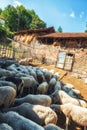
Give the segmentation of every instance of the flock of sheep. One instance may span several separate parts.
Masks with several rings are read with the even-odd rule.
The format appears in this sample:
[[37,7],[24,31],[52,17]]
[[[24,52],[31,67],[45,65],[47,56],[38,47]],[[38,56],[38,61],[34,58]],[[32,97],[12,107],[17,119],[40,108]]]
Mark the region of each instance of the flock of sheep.
[[[86,101],[82,99],[80,91],[75,89],[73,85],[68,83],[64,83],[58,80],[59,78],[59,73],[54,73],[54,70],[49,70],[42,68],[37,67],[20,65],[19,63],[14,63],[16,64],[12,64],[5,67],[1,67],[0,70],[0,130],[65,130],[63,129],[68,130],[69,123],[70,119],[76,123],[78,125],[84,127],[84,130],[87,130],[86,128],[87,124],[87,103]],[[66,118],[65,127],[65,128],[58,126],[58,122],[61,117],[58,114],[63,113]]]

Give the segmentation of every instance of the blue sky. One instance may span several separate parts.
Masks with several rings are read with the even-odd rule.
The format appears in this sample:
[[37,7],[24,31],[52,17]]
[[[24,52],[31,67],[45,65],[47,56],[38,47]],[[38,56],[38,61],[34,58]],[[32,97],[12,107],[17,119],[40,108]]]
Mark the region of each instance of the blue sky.
[[54,26],[55,30],[57,30],[59,26],[61,26],[63,30],[63,32],[84,32],[85,28],[86,30],[87,14],[87,0],[0,0],[0,8],[4,9],[8,4],[15,5],[15,6],[18,5],[22,5],[20,4],[24,5],[25,8],[32,10],[32,9],[35,10],[36,14],[44,21],[47,23],[47,27]]

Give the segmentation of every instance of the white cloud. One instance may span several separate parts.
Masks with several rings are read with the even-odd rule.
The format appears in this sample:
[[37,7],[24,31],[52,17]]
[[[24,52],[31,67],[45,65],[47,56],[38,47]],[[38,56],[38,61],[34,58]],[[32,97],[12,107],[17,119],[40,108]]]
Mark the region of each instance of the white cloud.
[[79,16],[80,16],[81,19],[84,15],[84,12],[82,11]]
[[75,18],[75,14],[73,10],[70,14],[71,19],[72,18]]
[[14,7],[22,5],[22,3],[17,0],[14,0]]

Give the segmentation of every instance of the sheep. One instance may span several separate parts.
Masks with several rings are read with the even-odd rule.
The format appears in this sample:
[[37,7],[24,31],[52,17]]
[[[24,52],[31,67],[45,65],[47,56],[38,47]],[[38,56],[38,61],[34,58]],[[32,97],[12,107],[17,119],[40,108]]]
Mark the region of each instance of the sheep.
[[71,89],[74,89],[74,85],[73,85],[69,83],[63,83],[62,86],[62,90],[63,90],[68,93]]
[[48,88],[48,83],[46,82],[44,82],[40,84],[37,89],[37,93],[40,94],[47,94]]
[[51,73],[52,76],[55,72],[54,73],[54,69],[52,69],[48,71]]
[[56,79],[57,81],[59,77],[59,73],[57,72],[55,73],[54,73],[52,77]]
[[17,88],[17,96],[20,97],[22,95],[24,86],[24,81],[21,79],[17,77],[11,77],[13,76],[9,77],[11,76],[5,78],[6,81],[9,81],[15,84]]
[[37,75],[33,67],[31,66],[27,66],[27,69],[29,73],[29,75],[33,76],[37,82]]
[[48,84],[49,82],[52,77],[51,73],[49,71],[43,70],[43,73],[45,78],[47,82]]
[[6,109],[4,109],[4,112],[9,111],[13,111],[17,112],[21,115],[39,124],[40,125],[46,125],[50,123],[52,123],[56,124],[57,122],[57,115],[56,114],[51,108],[40,105],[33,105],[29,103],[24,103],[20,105],[19,106]]
[[45,130],[65,130],[61,128],[54,124],[51,123],[45,126],[44,127]]
[[54,87],[54,91],[59,90],[63,89],[62,88],[61,83],[60,81],[57,81]]
[[5,77],[3,80],[0,80],[0,86],[9,86],[13,88],[17,91],[17,88],[15,84],[11,82],[7,81],[5,81]]
[[36,71],[37,79],[39,84],[45,81],[46,81],[45,77],[43,73],[40,69],[37,69]]
[[53,91],[54,93],[54,87],[56,83],[57,82],[55,78],[51,78],[49,82],[48,92],[46,93],[51,94]]
[[14,71],[15,73],[19,72],[17,70],[17,67],[20,65],[18,64],[13,64],[9,66],[8,65],[7,70]]
[[16,90],[13,88],[9,86],[5,86],[3,87],[4,86],[0,87],[0,104],[1,108],[3,106],[6,108],[8,108],[13,102],[16,96]]
[[17,112],[10,111],[6,113],[0,113],[0,122],[3,123],[3,122],[8,124],[9,125],[15,130],[43,130],[45,129],[36,123],[18,114]]
[[40,125],[43,125],[43,120],[37,115],[38,114],[34,112],[33,107],[31,104],[27,103],[24,103],[15,107],[5,108],[4,107],[3,112],[13,111],[18,113],[26,118],[31,120],[35,122]]
[[68,93],[71,97],[80,98],[78,99],[82,98],[81,93],[79,90],[75,89],[71,89]]
[[15,73],[5,69],[0,68],[0,77],[5,76],[12,76],[13,75],[14,77]]
[[58,90],[60,91],[57,91],[52,94],[54,103],[62,103],[60,104],[72,103],[72,104],[84,107],[87,107],[87,102],[83,100],[75,98],[74,98],[70,96],[64,91],[62,90]]
[[6,123],[2,123],[1,125],[0,123],[0,130],[13,130],[13,128],[7,124]]
[[14,102],[14,106],[20,105],[21,104],[25,102],[30,103],[35,105],[36,104],[46,106],[50,106],[52,102],[51,98],[49,97],[51,96],[45,95],[41,94],[43,95],[38,94],[36,95],[32,94],[28,94],[28,95],[21,98],[15,98]]
[[84,126],[84,130],[86,130],[87,122],[87,108],[82,108],[84,107],[77,106],[71,103],[69,103],[62,105],[52,104],[51,107],[53,109],[56,111],[62,111],[66,117],[66,130],[68,130],[69,119],[70,120],[71,119],[76,123],[81,126]]
[[46,125],[50,123],[56,124],[58,119],[58,117],[56,113],[49,107],[47,107],[40,105],[33,105],[33,109],[35,112],[36,113],[37,113],[40,118],[44,120],[44,124]]
[[35,77],[31,76],[26,77],[23,76],[19,78],[22,79],[24,82],[24,89],[28,88],[27,89],[26,95],[27,94],[31,93],[30,89],[31,90],[32,88],[32,93],[35,94],[37,90],[38,82],[33,78]]

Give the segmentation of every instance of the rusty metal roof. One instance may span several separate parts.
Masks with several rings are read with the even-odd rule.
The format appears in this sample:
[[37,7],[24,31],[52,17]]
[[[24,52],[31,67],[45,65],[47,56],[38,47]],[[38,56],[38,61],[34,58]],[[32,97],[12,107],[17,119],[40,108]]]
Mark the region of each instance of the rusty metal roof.
[[45,38],[87,38],[87,33],[51,33],[49,34],[40,36],[37,38],[42,38],[40,39]]
[[22,34],[24,34],[29,33],[27,34],[32,33],[39,33],[43,32],[49,34],[50,33],[54,33],[55,31],[54,27],[50,27],[46,28],[43,28],[31,30],[23,30],[15,33],[15,35]]

